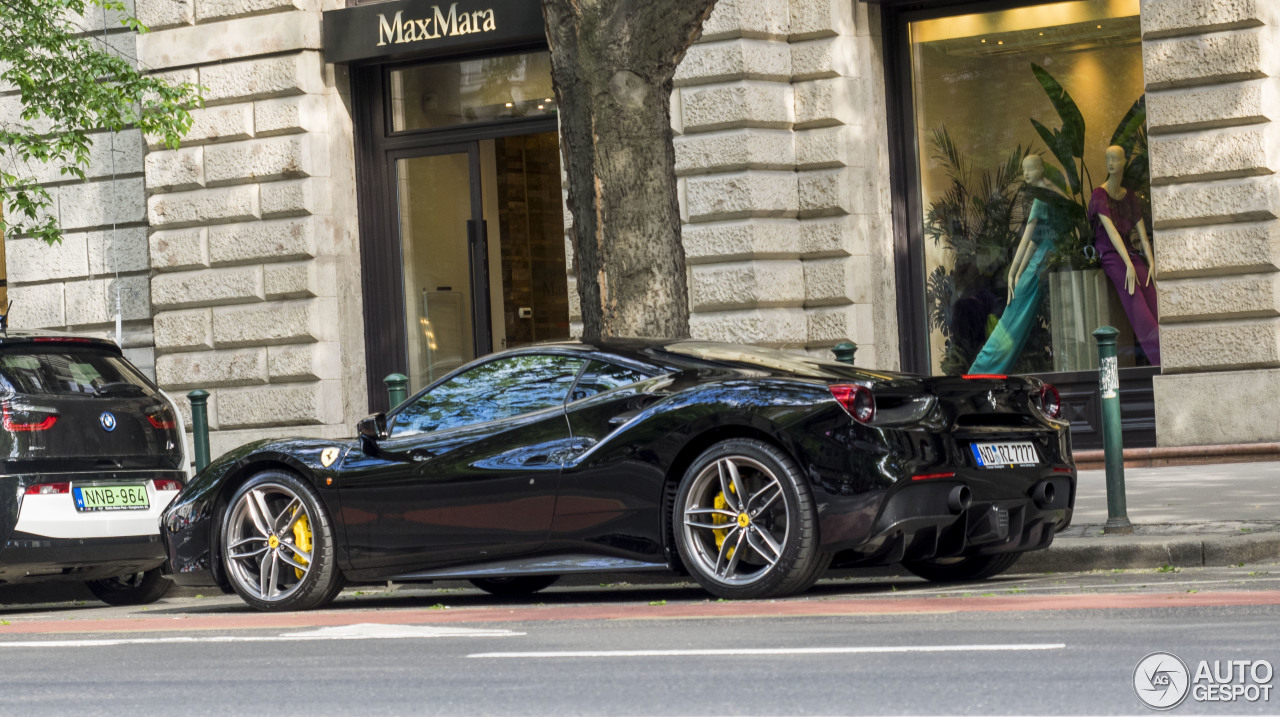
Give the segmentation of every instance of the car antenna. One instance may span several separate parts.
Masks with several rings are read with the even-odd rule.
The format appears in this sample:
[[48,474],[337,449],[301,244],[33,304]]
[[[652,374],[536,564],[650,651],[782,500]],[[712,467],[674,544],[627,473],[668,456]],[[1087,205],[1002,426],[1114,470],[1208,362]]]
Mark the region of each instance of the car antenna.
[[13,302],[11,299],[5,309],[4,313],[0,313],[0,333],[7,334],[8,325],[10,312]]

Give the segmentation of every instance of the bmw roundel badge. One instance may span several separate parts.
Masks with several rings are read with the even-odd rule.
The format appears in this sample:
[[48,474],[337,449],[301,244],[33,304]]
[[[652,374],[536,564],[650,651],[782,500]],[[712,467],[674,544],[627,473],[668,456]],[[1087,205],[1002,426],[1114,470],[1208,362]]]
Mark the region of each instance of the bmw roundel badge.
[[111,433],[116,428],[117,422],[115,416],[110,412],[104,412],[99,416],[100,423],[104,430]]

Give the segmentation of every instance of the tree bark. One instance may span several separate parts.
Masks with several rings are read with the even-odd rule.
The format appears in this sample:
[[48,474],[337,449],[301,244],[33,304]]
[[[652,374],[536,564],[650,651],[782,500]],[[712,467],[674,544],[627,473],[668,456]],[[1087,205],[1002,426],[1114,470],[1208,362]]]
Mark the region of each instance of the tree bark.
[[689,336],[688,292],[674,167],[670,107],[674,71],[687,49],[701,34],[702,23],[710,14],[716,0],[542,0],[569,185],[569,208],[573,217],[573,244],[585,339],[620,337],[680,338]]

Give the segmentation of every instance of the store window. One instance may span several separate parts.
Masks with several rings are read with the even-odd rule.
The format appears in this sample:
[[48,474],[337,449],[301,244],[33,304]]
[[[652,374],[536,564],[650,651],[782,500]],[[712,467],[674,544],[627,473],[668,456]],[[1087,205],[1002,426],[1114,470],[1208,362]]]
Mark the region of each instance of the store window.
[[467,61],[424,64],[392,71],[390,77],[392,112],[392,130],[396,132],[428,129],[517,118],[554,116],[557,111],[552,85],[549,52],[544,51],[481,58]]
[[1159,341],[1154,279],[1149,271],[1155,239],[1151,228],[1139,0],[1077,0],[909,22],[908,26],[915,139],[918,148],[920,217],[928,352],[934,374],[1067,372],[1097,368],[1093,329],[1107,324],[1120,329],[1119,366],[1159,365]]

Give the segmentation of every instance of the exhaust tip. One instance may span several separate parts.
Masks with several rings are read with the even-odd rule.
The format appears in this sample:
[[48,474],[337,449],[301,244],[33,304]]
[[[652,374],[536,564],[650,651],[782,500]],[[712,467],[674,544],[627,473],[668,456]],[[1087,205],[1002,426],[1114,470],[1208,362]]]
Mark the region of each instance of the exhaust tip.
[[1053,483],[1049,481],[1042,481],[1034,487],[1032,495],[1033,501],[1038,508],[1045,509],[1050,507],[1054,504],[1056,497],[1056,490]]
[[959,485],[952,489],[948,496],[948,507],[954,513],[958,514],[968,509],[972,503],[972,494],[970,488],[966,485]]

